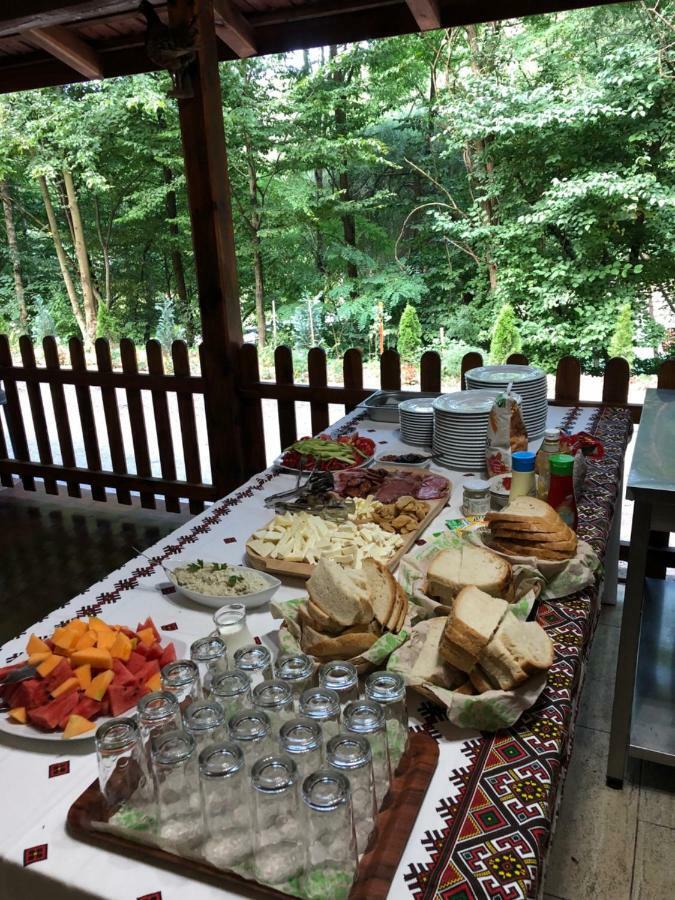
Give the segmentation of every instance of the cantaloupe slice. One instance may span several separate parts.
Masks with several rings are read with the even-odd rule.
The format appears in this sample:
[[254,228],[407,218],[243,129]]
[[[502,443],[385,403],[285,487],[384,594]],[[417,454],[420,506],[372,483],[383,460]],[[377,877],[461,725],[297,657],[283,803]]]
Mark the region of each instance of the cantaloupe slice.
[[161,676],[160,672],[157,672],[151,676],[151,678],[146,681],[145,686],[152,692],[161,691]]
[[96,727],[95,723],[79,715],[71,714],[68,719],[66,726],[63,732],[63,738],[65,739],[72,738],[92,730]]
[[17,707],[9,710],[9,717],[15,721],[22,724],[26,724],[27,720],[27,712],[25,707]]
[[32,634],[26,646],[26,652],[30,655],[41,652],[51,652],[49,646],[42,640],[34,634]]
[[40,675],[45,678],[51,673],[62,660],[61,656],[54,654],[50,654],[43,662],[38,665],[37,670]]
[[89,688],[92,680],[91,669],[91,665],[87,664],[75,669],[73,674],[78,679],[81,689],[85,691]]
[[133,651],[139,643],[139,639],[136,637],[132,638],[130,638],[132,649]]
[[80,683],[78,677],[72,677],[67,679],[63,682],[51,692],[51,696],[55,699],[59,697],[80,689]]
[[78,637],[85,633],[88,629],[87,623],[83,619],[75,618],[67,622],[66,628],[74,632]]
[[73,651],[77,651],[87,649],[96,645],[98,636],[97,632],[93,630],[87,630],[79,637],[73,647]]
[[96,647],[92,647],[87,649],[72,652],[71,661],[74,667],[89,664],[94,669],[112,669],[112,658],[109,651]]
[[111,631],[110,627],[104,622],[96,617],[89,617],[88,622],[88,628],[98,632],[99,631]]
[[138,637],[142,643],[149,647],[154,643],[156,639],[153,629],[147,628],[137,632]]
[[132,649],[131,640],[124,634],[121,631],[116,633],[114,642],[110,648],[111,657],[126,661],[129,659]]
[[85,690],[85,696],[100,702],[103,698],[108,687],[114,678],[114,673],[109,670],[100,673],[92,679],[90,686]]
[[39,652],[31,654],[28,658],[28,664],[32,666],[37,666],[50,656],[53,654],[48,650],[45,652]]
[[107,631],[99,631],[97,634],[97,641],[96,646],[101,649],[109,651],[115,642],[116,638],[116,633],[111,630]]
[[65,627],[55,629],[52,638],[55,648],[68,652],[69,652],[75,643],[78,637],[74,631]]

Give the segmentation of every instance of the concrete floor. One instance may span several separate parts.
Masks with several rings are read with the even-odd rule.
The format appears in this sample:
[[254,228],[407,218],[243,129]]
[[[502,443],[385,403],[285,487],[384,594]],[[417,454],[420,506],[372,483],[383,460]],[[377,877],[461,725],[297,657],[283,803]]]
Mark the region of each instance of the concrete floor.
[[606,788],[605,777],[614,682],[621,620],[623,591],[622,587],[617,607],[604,607],[594,640],[581,701],[571,762],[565,784],[562,804],[548,860],[543,900],[671,900],[675,891],[675,768],[630,759],[623,791]]

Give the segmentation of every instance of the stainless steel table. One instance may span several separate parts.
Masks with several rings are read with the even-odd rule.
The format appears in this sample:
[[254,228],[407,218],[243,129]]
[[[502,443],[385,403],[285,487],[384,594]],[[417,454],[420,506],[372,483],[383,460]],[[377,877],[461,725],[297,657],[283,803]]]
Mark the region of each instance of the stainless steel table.
[[675,391],[647,389],[626,495],[634,504],[627,581],[618,657],[607,770],[607,786],[618,788],[623,786],[627,754],[669,765],[675,765],[675,581],[645,579],[650,531],[669,532],[675,530]]

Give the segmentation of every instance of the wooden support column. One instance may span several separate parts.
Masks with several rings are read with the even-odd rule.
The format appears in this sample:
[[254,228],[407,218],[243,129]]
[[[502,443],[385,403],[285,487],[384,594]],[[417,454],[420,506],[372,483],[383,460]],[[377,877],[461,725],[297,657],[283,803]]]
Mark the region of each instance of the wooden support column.
[[198,30],[198,59],[191,69],[194,97],[178,101],[201,318],[202,360],[206,420],[213,482],[219,496],[226,494],[240,484],[248,474],[241,440],[239,399],[236,387],[238,353],[243,341],[228,171],[214,23],[213,0],[174,0],[168,6],[171,25],[195,22]]

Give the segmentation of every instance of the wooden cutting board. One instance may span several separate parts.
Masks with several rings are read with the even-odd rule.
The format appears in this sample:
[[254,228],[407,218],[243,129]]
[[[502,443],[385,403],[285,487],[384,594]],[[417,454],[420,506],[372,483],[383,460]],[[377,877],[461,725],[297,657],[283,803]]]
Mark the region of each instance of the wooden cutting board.
[[[248,562],[253,568],[272,574],[303,579],[309,579],[314,569],[314,565],[309,563],[290,561],[261,556],[253,550],[247,544],[246,551]],[[398,564],[403,555],[407,553],[414,543],[447,504],[451,495],[451,489],[447,495],[441,498],[426,501],[429,505],[429,511],[425,517],[420,523],[416,531],[403,535],[404,543],[386,563],[389,569],[393,570]]]

